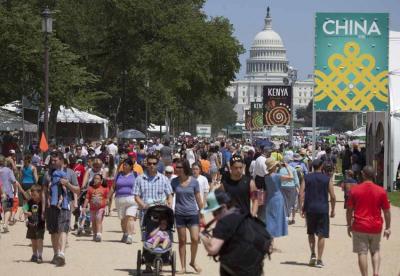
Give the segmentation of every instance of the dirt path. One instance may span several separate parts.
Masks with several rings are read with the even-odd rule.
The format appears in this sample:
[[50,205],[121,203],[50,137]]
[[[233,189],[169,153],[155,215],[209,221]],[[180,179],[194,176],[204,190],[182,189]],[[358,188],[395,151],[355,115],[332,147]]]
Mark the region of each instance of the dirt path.
[[[119,242],[121,236],[119,222],[114,211],[112,216],[105,219],[102,243],[91,242],[91,237],[77,237],[73,234],[69,236],[69,247],[66,254],[67,265],[62,268],[56,268],[48,262],[52,259],[52,252],[48,233],[45,237],[44,263],[40,265],[28,262],[31,256],[30,241],[25,238],[26,229],[23,223],[18,223],[10,229],[10,233],[1,234],[0,245],[0,275],[10,275],[14,276],[23,275],[55,275],[59,276],[64,275],[135,275],[137,250],[142,246],[138,234],[133,245],[127,245]],[[329,275],[339,275],[344,276],[359,275],[356,255],[352,253],[352,246],[351,239],[347,237],[345,217],[343,202],[339,202],[336,209],[337,217],[331,220],[331,238],[327,241],[324,256],[325,268],[321,269],[308,267],[309,253],[306,232],[303,219],[297,218],[295,225],[289,227],[289,236],[276,240],[276,245],[282,252],[274,253],[271,261],[265,261],[265,275],[316,275],[320,276]],[[382,257],[381,276],[395,276],[400,270],[399,258],[400,240],[400,208],[392,208],[392,236],[389,241],[383,240],[381,244],[382,248]],[[197,262],[203,269],[202,275],[218,275],[218,264],[207,256],[201,244]],[[340,200],[342,197],[342,192],[337,188],[336,193]],[[165,275],[171,275],[167,271],[171,268],[167,266]],[[194,271],[188,268],[189,273]],[[176,251],[178,245],[174,244]],[[178,257],[178,269],[180,263]],[[189,245],[187,249],[189,255]]]

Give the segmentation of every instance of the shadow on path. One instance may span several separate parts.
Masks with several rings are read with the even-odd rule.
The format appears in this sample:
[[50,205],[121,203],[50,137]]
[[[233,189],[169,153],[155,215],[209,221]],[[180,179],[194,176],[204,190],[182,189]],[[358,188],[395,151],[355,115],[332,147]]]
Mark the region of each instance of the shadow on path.
[[308,263],[304,263],[293,261],[284,261],[286,262],[281,262],[281,264],[287,265],[302,266],[309,266],[309,264]]

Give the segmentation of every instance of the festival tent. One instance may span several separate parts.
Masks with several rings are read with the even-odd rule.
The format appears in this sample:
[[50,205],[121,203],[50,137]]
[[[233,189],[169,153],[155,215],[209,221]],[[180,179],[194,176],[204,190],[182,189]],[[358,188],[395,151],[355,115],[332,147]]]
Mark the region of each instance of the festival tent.
[[365,137],[366,135],[366,127],[364,126],[362,127],[361,127],[357,129],[352,132],[351,133],[349,136],[354,137]]
[[[73,141],[79,138],[89,139],[93,140],[98,139],[103,139],[108,137],[108,126],[109,120],[82,110],[73,107],[67,108],[61,105],[57,115],[57,138],[63,139],[66,142]],[[22,114],[22,106],[20,101],[15,101],[1,107],[17,114]],[[44,122],[44,117],[42,113],[39,121]]]
[[25,120],[25,121],[20,117],[7,110],[0,108],[0,131],[21,131],[25,130],[25,132],[34,133],[38,132],[37,131],[37,125],[31,123]]

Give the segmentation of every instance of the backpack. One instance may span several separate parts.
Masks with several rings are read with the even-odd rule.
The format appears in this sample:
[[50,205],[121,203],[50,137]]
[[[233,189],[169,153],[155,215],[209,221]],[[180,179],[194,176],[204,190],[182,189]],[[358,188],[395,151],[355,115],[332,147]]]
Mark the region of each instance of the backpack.
[[329,175],[331,175],[333,173],[334,169],[334,165],[331,154],[329,157],[326,155],[325,155],[320,158],[323,160],[323,168],[322,166],[323,172],[324,172]]
[[[238,225],[234,235],[230,239],[224,242],[234,245],[234,247],[230,246],[230,251],[225,254],[218,256],[222,266],[225,270],[235,272],[231,275],[239,275],[239,270],[241,275],[261,275],[257,273],[262,271],[263,260],[267,254],[270,258],[272,237],[266,229],[266,225],[260,219],[253,217],[248,213],[244,214],[240,212],[240,218],[241,222]],[[240,226],[246,234],[245,236],[239,234],[238,230]],[[214,260],[216,260],[216,256],[214,256]],[[242,257],[246,255],[246,259]]]

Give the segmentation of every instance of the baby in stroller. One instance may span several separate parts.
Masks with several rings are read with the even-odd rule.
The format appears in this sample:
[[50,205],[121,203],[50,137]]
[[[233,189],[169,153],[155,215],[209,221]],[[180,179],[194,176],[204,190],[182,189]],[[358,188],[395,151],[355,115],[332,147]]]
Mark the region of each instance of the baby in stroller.
[[167,232],[168,228],[168,222],[166,218],[159,217],[159,226],[151,232],[148,236],[148,240],[146,241],[148,249],[149,248],[150,248],[154,249],[158,247],[161,247],[162,249],[166,249],[171,245],[171,241],[169,237],[169,233]]

